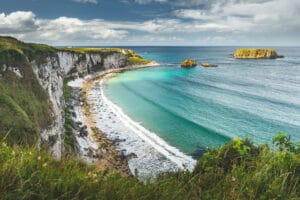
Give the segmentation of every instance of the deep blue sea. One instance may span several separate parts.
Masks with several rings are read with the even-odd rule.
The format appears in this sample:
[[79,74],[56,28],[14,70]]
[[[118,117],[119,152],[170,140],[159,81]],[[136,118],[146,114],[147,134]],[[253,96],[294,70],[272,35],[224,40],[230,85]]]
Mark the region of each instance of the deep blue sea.
[[[163,66],[124,72],[108,80],[105,86],[105,93],[110,100],[123,109],[126,114],[149,130],[155,133],[171,145],[188,154],[192,153],[199,149],[219,146],[235,137],[243,138],[247,137],[258,143],[270,143],[277,132],[285,132],[292,136],[293,141],[300,141],[300,48],[282,47],[275,47],[279,54],[285,55],[285,59],[267,60],[237,60],[230,57],[237,47],[129,47],[145,58],[157,61]],[[179,63],[186,58],[192,58],[197,60],[198,64],[205,62],[219,65],[215,68],[204,68],[200,66],[190,69],[182,69]]]

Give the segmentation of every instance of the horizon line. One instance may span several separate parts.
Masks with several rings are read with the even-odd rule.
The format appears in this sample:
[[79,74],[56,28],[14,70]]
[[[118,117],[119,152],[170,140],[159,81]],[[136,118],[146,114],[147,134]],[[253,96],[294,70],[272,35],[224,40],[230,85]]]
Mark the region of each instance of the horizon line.
[[48,44],[54,47],[60,48],[64,47],[64,48],[68,47],[75,48],[80,47],[78,48],[93,47],[97,48],[102,47],[102,48],[109,47],[254,47],[258,48],[271,47],[300,47],[298,44],[298,46],[288,45],[54,45]]

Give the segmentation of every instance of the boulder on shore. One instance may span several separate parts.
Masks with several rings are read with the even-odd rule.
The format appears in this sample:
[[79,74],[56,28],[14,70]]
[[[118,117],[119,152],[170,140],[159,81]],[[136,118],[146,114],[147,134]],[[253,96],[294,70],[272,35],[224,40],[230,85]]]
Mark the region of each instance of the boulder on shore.
[[282,58],[285,56],[279,55],[277,54],[276,50],[272,49],[266,49],[248,48],[242,48],[236,50],[233,56],[236,59],[271,59]]
[[188,68],[192,67],[196,67],[197,65],[196,61],[192,59],[188,59],[184,60],[181,64],[181,67]]

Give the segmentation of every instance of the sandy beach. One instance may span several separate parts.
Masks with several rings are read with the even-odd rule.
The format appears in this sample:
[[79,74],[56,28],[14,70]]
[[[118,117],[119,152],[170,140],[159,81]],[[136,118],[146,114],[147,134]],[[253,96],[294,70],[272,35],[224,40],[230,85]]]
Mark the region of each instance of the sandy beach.
[[[83,122],[91,132],[92,127],[96,128],[111,142],[119,153],[120,156],[126,159],[129,168],[132,174],[138,175],[138,178],[144,180],[149,177],[155,177],[159,172],[174,171],[182,169],[192,170],[196,162],[191,157],[184,154],[177,149],[169,145],[155,134],[150,132],[138,123],[129,118],[120,108],[108,99],[104,94],[103,89],[105,86],[105,81],[117,73],[127,70],[158,66],[155,62],[150,64],[142,66],[137,66],[111,70],[102,72],[96,76],[90,77],[86,77],[85,80],[76,80],[68,84],[73,87],[76,87],[80,86],[85,97],[81,109],[77,110],[81,119],[77,119]],[[87,158],[85,160],[90,161],[89,154],[91,154],[84,149],[94,149],[96,152],[97,139],[99,142],[99,134],[95,133],[89,135],[86,139],[80,138],[78,140],[84,147],[81,151],[82,156]]]

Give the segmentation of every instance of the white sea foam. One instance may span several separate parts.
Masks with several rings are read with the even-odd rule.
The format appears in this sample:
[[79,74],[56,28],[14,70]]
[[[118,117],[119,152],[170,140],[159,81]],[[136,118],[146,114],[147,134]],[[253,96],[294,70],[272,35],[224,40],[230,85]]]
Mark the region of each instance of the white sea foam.
[[170,171],[175,171],[179,169],[184,169],[191,170],[194,168],[196,161],[176,148],[171,146],[157,135],[143,127],[140,123],[134,121],[123,112],[122,109],[109,100],[105,95],[103,89],[104,80],[102,79],[89,91],[88,100],[91,106],[92,113],[98,128],[104,132],[110,140],[115,141],[117,140],[117,148],[121,151],[125,153],[125,155],[135,154],[137,158],[132,158],[128,161],[129,167],[134,174],[136,168],[139,173],[139,178],[144,179],[150,176],[154,176],[161,172]]
[[[192,170],[194,168],[195,160],[188,156],[183,153],[176,148],[168,144],[154,133],[141,126],[141,124],[133,120],[122,111],[122,109],[107,99],[104,93],[103,89],[101,89],[101,93],[103,101],[109,106],[125,125],[137,134],[143,139],[153,146],[155,149],[175,163],[179,166],[179,168]],[[99,85],[103,85],[103,80],[101,80]]]

